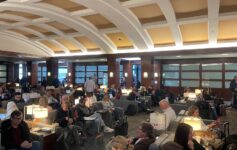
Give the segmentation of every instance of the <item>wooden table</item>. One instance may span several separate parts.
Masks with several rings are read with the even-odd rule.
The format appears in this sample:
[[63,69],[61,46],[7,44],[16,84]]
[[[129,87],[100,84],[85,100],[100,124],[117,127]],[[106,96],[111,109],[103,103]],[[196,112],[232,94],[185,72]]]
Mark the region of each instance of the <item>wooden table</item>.
[[46,132],[39,131],[41,132],[35,132],[31,131],[32,138],[33,140],[37,140],[41,142],[43,147],[43,150],[51,150],[55,149],[56,141],[57,140],[56,133]]

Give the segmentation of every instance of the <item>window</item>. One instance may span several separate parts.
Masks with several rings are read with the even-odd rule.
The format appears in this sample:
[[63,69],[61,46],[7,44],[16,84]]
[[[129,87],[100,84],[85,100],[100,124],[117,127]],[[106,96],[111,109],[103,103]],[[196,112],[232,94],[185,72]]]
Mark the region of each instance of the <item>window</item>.
[[231,80],[234,78],[235,75],[236,77],[237,73],[237,63],[226,63],[224,64],[225,66],[225,79],[224,77],[225,84],[225,88],[229,88]]
[[106,65],[90,66],[92,65],[87,66],[81,65],[76,65],[75,68],[75,83],[79,84],[83,84],[90,78],[88,77],[93,77],[97,78],[98,85],[99,84],[104,85],[108,85],[108,66]]
[[132,72],[133,80],[133,84],[134,82],[136,86],[138,80],[139,81],[141,82],[141,65],[139,64],[133,64],[132,67]]
[[46,66],[40,66],[39,64],[38,69],[38,82],[41,82],[43,79],[44,78],[48,77],[47,76],[47,70]]
[[67,76],[67,74],[68,70],[66,66],[60,66],[58,69],[58,78],[61,83],[62,83],[62,82]]
[[164,86],[177,87],[179,86],[179,64],[164,64],[163,67],[163,75],[162,73],[163,80],[163,84]]
[[7,81],[7,66],[5,65],[0,65],[0,83],[6,83]]
[[124,78],[123,71],[123,65],[120,65],[120,83],[121,83],[123,76]]
[[202,64],[202,87],[213,88],[222,88],[222,63],[214,63],[210,64]]
[[20,81],[23,77],[23,65],[21,64],[19,64],[19,79]]

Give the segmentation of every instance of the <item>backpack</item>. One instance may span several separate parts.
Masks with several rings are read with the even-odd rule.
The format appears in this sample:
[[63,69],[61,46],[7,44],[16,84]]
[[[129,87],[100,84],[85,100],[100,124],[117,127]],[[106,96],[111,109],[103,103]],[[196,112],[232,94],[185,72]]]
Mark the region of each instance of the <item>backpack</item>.
[[78,126],[73,126],[71,127],[67,126],[63,131],[61,136],[57,139],[59,140],[57,141],[62,140],[64,147],[66,150],[70,150],[70,147],[79,146],[84,146],[86,138],[85,134],[83,132],[82,128]]

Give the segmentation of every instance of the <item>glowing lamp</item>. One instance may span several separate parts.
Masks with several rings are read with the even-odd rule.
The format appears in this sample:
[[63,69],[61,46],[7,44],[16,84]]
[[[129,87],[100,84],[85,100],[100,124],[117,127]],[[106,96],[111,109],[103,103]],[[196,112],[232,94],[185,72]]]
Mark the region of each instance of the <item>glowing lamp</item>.
[[200,89],[195,89],[195,94],[198,95],[202,93],[202,90]]
[[191,126],[192,126],[192,127],[194,131],[201,130],[201,119],[194,117],[186,117],[183,119],[183,123],[185,123]]
[[102,85],[101,84],[100,89],[106,89],[108,87],[106,85]]
[[73,88],[73,85],[71,83],[69,87],[72,88]]
[[18,87],[21,85],[19,83],[15,83],[15,86]]
[[144,78],[148,78],[148,72],[144,72],[143,74]]
[[70,73],[69,71],[68,76],[71,76],[71,72]]
[[48,72],[47,75],[50,76],[51,76],[51,72]]
[[48,109],[46,108],[34,108],[33,111],[34,118],[44,118],[48,117]]
[[109,75],[111,78],[114,77],[114,73],[112,72],[110,72]]
[[75,90],[79,91],[83,91],[82,87],[79,87]]
[[154,74],[154,77],[158,77],[158,73],[156,71]]
[[26,114],[28,115],[32,115],[33,114],[33,110],[36,108],[40,108],[40,106],[38,105],[28,105],[30,106],[25,106],[26,110]]
[[126,71],[124,74],[125,77],[128,77],[128,73]]
[[75,105],[79,104],[79,99],[75,99],[74,101]]
[[31,76],[31,72],[28,72],[27,75],[30,76]]

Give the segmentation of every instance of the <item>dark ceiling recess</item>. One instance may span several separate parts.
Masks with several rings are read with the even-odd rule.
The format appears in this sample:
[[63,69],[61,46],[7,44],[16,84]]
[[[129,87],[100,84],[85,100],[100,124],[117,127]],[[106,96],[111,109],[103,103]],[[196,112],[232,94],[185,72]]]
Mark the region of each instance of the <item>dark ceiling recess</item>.
[[7,0],[0,0],[0,3],[5,1]]

